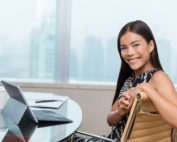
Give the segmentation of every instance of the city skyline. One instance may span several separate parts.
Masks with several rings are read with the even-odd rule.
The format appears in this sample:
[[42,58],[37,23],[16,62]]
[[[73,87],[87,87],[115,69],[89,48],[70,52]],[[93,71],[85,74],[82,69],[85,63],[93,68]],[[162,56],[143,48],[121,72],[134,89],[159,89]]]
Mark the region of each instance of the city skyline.
[[[160,59],[165,71],[170,76],[174,83],[177,82],[177,77],[176,73],[177,69],[175,61],[176,61],[177,43],[175,37],[177,30],[173,28],[177,23],[177,21],[173,20],[170,15],[175,9],[175,0],[167,4],[171,7],[167,13],[163,11],[167,3],[164,3],[157,9],[153,6],[155,2],[149,2],[145,7],[143,3],[137,0],[131,5],[127,5],[128,0],[122,1],[113,0],[111,3],[105,0],[102,1],[103,5],[99,5],[100,0],[94,1],[88,1],[84,2],[80,0],[72,1],[71,18],[71,22],[70,43],[70,64],[68,64],[69,68],[69,80],[84,81],[116,82],[120,66],[120,59],[117,50],[117,35],[121,27],[128,21],[136,19],[141,19],[148,22],[153,32],[157,42]],[[22,6],[17,4],[13,6],[10,5],[11,11],[7,10],[6,8],[9,4],[5,0],[0,6],[1,11],[0,14],[0,18],[2,22],[0,28],[0,60],[2,61],[0,65],[0,77],[28,79],[32,78],[37,79],[49,79],[54,80],[57,71],[55,71],[57,63],[56,57],[57,55],[57,48],[65,48],[63,47],[57,47],[56,42],[56,28],[57,26],[56,1],[42,0],[33,1],[25,3],[21,0],[17,1],[24,6]],[[122,14],[123,7],[127,7],[129,11],[125,11]],[[137,1],[139,3],[139,7],[135,9]],[[146,10],[151,7],[151,12]],[[159,20],[154,20],[158,16]],[[155,3],[161,2],[157,0]],[[91,4],[95,1],[95,5]],[[166,19],[164,22],[164,15]],[[104,9],[110,9],[107,11]]]

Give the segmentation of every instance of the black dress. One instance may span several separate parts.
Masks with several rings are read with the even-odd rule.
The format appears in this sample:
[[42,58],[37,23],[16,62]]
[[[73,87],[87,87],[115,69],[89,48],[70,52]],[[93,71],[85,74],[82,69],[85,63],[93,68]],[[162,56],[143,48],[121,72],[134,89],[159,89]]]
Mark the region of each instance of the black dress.
[[[148,71],[138,76],[133,85],[134,78],[134,74],[131,75],[133,76],[128,77],[124,83],[122,88],[121,88],[119,97],[118,98],[119,100],[122,96],[122,93],[128,91],[129,88],[134,87],[135,87],[140,84],[144,82],[149,82],[153,74],[157,71],[158,71],[158,69],[155,69]],[[126,114],[118,124],[117,126],[113,127],[112,131],[111,132],[107,137],[114,140],[119,141],[121,140],[121,137],[123,133],[125,127],[129,114]],[[92,138],[88,139],[89,138],[84,138],[76,136],[74,136],[74,141],[77,142],[103,142],[105,141],[96,138]]]

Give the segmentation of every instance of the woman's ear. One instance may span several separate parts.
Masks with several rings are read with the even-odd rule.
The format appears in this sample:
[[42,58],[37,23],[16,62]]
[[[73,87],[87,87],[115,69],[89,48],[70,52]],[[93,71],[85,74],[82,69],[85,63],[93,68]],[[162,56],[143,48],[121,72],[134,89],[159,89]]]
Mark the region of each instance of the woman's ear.
[[154,42],[152,39],[149,43],[150,53],[154,50],[154,45],[155,47]]

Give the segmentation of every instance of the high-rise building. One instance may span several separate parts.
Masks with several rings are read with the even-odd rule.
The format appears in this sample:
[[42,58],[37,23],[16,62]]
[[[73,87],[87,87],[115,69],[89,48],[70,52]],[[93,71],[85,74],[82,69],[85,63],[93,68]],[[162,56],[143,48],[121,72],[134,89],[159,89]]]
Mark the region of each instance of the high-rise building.
[[31,48],[30,46],[31,52],[31,64],[30,68],[31,72],[30,71],[31,78],[38,78],[53,79],[54,74],[55,56],[55,16],[51,15],[44,15],[43,18],[41,25],[37,28],[32,31],[31,38]]

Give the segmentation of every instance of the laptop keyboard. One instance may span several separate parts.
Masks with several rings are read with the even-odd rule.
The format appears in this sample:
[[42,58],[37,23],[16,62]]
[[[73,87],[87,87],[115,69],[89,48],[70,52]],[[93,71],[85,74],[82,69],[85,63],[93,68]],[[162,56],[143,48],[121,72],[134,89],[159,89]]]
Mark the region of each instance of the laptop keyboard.
[[46,121],[61,122],[67,122],[68,119],[62,116],[61,115],[51,111],[43,110],[33,110],[34,113],[37,119],[37,120],[42,121]]

